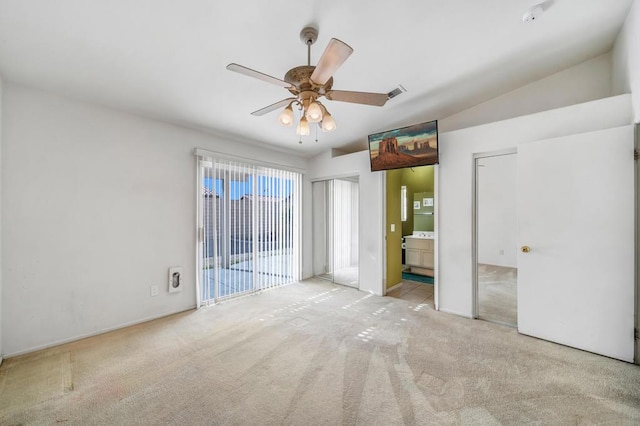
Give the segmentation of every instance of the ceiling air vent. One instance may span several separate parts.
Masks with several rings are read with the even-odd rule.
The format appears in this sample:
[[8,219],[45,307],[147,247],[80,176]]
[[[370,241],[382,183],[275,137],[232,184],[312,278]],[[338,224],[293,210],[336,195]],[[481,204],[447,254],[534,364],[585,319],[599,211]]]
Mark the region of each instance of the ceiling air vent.
[[388,99],[391,99],[407,91],[406,90],[402,85],[399,85],[398,87],[394,89],[387,93]]

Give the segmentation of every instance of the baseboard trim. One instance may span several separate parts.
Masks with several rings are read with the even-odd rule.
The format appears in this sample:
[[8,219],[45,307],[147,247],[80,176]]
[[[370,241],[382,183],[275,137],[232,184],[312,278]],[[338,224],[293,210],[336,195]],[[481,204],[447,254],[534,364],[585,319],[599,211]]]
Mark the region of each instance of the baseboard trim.
[[390,288],[387,288],[385,292],[385,295],[389,292],[399,288],[401,287],[403,283],[401,282],[395,285]]
[[439,307],[438,311],[466,318],[473,319],[473,316],[465,314],[463,314],[459,312],[451,310],[445,308]]
[[23,350],[3,355],[8,358],[24,355],[42,350],[69,343],[92,337],[114,331],[136,325],[152,321],[180,313],[196,309],[195,303],[193,306],[186,308],[140,319],[120,324],[115,326],[102,329],[98,331],[80,335],[73,337],[56,341],[43,345],[33,347]]

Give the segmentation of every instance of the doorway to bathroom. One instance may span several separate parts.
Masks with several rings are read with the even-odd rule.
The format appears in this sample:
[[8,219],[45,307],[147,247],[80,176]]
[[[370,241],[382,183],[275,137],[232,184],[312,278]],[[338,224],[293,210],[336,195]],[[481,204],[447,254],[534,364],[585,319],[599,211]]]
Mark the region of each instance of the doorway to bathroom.
[[312,182],[313,196],[313,258],[314,275],[331,281],[335,283],[357,288],[359,287],[359,214],[358,210],[359,200],[359,191],[358,176]]
[[475,221],[476,256],[475,263],[475,310],[477,318],[510,326],[517,327],[517,216],[516,151],[507,151],[493,154],[480,155],[475,158]]
[[423,303],[435,307],[436,241],[436,199],[435,194],[436,166],[425,166],[421,167],[386,170],[386,292],[388,296],[407,299],[419,304]]

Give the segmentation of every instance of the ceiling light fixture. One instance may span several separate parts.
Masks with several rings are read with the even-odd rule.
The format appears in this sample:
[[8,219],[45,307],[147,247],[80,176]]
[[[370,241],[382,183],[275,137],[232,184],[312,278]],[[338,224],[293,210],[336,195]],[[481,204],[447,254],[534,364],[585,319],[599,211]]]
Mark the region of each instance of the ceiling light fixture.
[[312,99],[306,111],[305,116],[309,122],[316,123],[320,122],[323,118],[323,114],[322,110],[318,104],[315,99]]
[[292,107],[293,102],[291,102],[280,114],[278,117],[278,121],[282,126],[287,127],[291,127],[294,119]]
[[336,125],[335,121],[331,115],[326,109],[323,104],[319,103],[318,103],[322,109],[323,113],[323,118],[320,124],[323,132],[330,132],[335,130],[336,129]]
[[317,123],[323,132],[332,132],[337,128],[335,121],[324,105],[320,102],[312,98],[308,98],[301,101],[295,100],[281,112],[278,118],[279,123],[286,127],[290,127],[293,120],[293,113],[291,104],[295,103],[301,111],[301,118],[296,130],[296,135],[306,136],[310,134],[310,127],[309,123]]
[[305,116],[303,115],[298,125],[296,130],[296,134],[300,136],[308,136],[310,133],[310,127],[307,120]]

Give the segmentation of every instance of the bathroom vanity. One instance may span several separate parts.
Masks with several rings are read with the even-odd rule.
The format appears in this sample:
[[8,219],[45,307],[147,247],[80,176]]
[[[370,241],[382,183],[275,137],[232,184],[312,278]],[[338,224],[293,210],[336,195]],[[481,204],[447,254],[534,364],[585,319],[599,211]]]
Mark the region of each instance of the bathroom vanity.
[[404,237],[406,246],[406,265],[411,267],[411,272],[417,274],[430,276],[434,276],[434,240],[435,236],[434,232],[428,232],[416,231],[411,235]]

